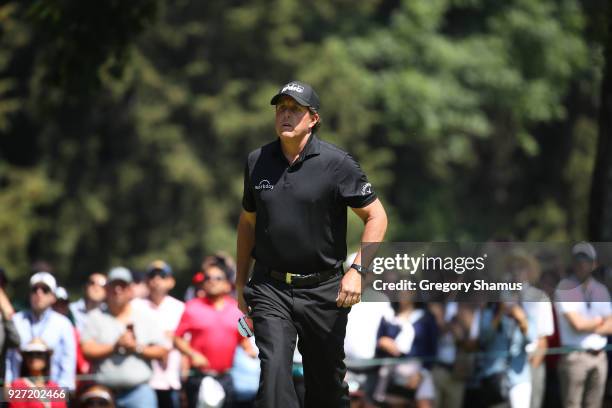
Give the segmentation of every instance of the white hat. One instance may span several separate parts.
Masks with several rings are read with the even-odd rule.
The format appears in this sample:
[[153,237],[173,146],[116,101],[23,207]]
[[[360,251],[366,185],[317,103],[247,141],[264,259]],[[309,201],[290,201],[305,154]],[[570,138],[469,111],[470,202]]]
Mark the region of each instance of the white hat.
[[212,377],[206,376],[201,382],[198,394],[197,408],[219,408],[223,405],[226,395],[224,390],[220,383]]
[[68,296],[67,290],[63,287],[59,285],[55,291],[55,295],[58,300],[65,300],[67,301],[69,297]]
[[34,338],[32,341],[27,344],[21,346],[20,349],[21,353],[36,352],[50,352],[51,350],[46,344],[45,342],[38,338]]
[[54,294],[57,288],[56,279],[48,272],[36,272],[30,279],[30,288],[40,283],[46,285]]
[[590,243],[582,241],[573,246],[572,251],[573,256],[581,255],[585,255],[589,260],[595,261],[597,258],[596,250],[594,248]]

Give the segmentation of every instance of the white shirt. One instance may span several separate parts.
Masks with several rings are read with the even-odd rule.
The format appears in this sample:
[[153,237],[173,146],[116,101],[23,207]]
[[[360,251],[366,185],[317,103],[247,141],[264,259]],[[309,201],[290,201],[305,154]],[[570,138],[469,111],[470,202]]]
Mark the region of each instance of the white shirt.
[[361,302],[352,306],[348,319],[344,346],[346,357],[350,359],[370,359],[374,357],[377,343],[377,335],[382,317],[391,320],[395,313],[388,302]]
[[560,282],[555,292],[555,306],[558,316],[560,338],[562,346],[579,347],[585,349],[601,350],[607,345],[607,337],[595,333],[577,332],[570,324],[564,314],[568,312],[576,312],[581,316],[587,318],[592,318],[599,317],[606,318],[612,314],[612,309],[610,303],[610,296],[606,287],[591,277],[585,284],[579,284],[574,278],[566,278]]
[[544,291],[541,290],[528,284],[524,284],[524,292],[525,298],[534,301],[525,301],[521,304],[529,320],[535,323],[535,337],[533,341],[527,345],[527,352],[533,352],[537,347],[537,343],[540,338],[549,336],[554,333],[554,320],[552,306],[549,298]]
[[165,341],[163,345],[169,349],[171,349],[165,362],[158,360],[152,360],[153,374],[148,384],[155,390],[181,389],[181,384],[180,380],[181,354],[177,349],[173,348],[172,337],[177,327],[185,307],[184,303],[170,296],[166,296],[162,301],[159,306],[147,299],[133,299],[132,304],[136,307],[141,307],[149,310],[154,314],[156,319],[164,332]]

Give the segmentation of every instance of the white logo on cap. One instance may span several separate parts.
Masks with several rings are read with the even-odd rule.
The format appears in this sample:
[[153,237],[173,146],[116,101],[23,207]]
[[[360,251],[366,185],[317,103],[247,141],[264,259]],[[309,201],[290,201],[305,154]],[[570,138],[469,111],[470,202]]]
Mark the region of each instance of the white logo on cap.
[[287,85],[282,89],[281,93],[288,91],[294,91],[300,93],[302,93],[304,89],[304,87],[295,83],[291,83]]
[[260,181],[258,185],[254,186],[255,190],[258,190],[267,189],[271,190],[275,187],[266,179],[264,179]]
[[363,185],[361,189],[361,194],[363,195],[370,194],[372,193],[371,188],[372,187],[370,183],[367,183]]

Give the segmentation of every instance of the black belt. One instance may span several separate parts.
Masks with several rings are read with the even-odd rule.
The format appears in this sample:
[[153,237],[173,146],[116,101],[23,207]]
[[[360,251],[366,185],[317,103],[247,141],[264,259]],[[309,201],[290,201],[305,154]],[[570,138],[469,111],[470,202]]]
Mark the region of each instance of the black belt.
[[316,273],[304,275],[278,271],[268,268],[262,268],[266,273],[275,280],[283,282],[296,287],[315,285],[325,281],[341,273],[342,269],[340,267]]

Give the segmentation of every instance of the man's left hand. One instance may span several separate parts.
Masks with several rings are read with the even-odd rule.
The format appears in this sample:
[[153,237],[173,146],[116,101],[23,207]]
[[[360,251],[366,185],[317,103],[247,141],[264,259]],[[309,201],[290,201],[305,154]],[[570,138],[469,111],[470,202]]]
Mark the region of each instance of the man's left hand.
[[344,276],[341,281],[337,299],[336,299],[338,307],[350,307],[357,303],[359,303],[361,299],[361,276],[355,269],[350,268]]

